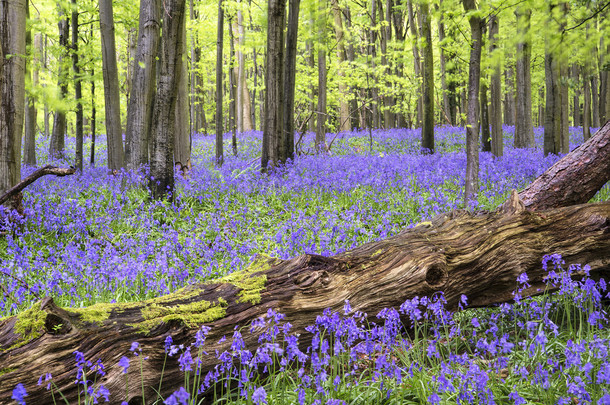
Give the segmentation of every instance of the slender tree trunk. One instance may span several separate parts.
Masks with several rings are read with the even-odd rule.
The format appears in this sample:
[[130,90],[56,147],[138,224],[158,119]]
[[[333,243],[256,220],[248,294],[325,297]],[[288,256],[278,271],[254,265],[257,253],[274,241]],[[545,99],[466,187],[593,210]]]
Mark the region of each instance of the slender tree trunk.
[[346,53],[342,14],[338,0],[331,0],[331,10],[333,14],[335,35],[337,43],[337,49],[336,53],[339,66],[337,73],[338,78],[337,78],[340,97],[339,102],[339,118],[338,132],[351,131],[350,110],[348,96],[348,89],[345,82],[345,68],[347,56]]
[[433,153],[434,151],[434,66],[431,29],[431,17],[428,4],[423,1],[420,6],[421,24],[420,36],[422,40],[421,45],[423,56],[423,84],[422,88],[423,106],[423,115],[422,138],[421,145],[423,150]]
[[[190,50],[190,130],[191,136],[200,131],[202,126],[201,115],[200,87],[200,76],[198,72],[199,55],[200,51],[195,32],[191,26],[190,31],[191,46]],[[194,7],[193,0],[189,0],[189,15],[191,23],[197,20],[197,14]]]
[[294,141],[294,108],[296,73],[296,65],[298,30],[298,20],[300,5],[300,0],[290,0],[286,43],[286,51],[284,65],[284,86],[283,90],[285,95],[283,118],[283,135],[285,139],[286,148],[280,152],[279,160],[284,163],[289,159],[294,159],[295,148]]
[[[44,104],[43,121],[44,131],[44,135],[45,139],[49,139],[51,135],[49,120],[50,114],[48,103],[45,100]],[[47,65],[48,60],[47,56],[48,42],[47,36],[48,35],[44,34],[44,40],[42,45],[41,54],[43,70],[48,70],[48,63]],[[43,89],[47,85],[43,83]]]
[[102,46],[102,54],[104,87],[105,109],[107,145],[108,169],[114,172],[120,170],[124,165],[124,152],[121,128],[119,88],[118,79],[118,71],[116,59],[116,53],[114,27],[112,0],[99,0],[100,20],[100,30]]
[[599,103],[599,83],[597,74],[593,74],[591,78],[592,105],[592,126],[596,128],[600,127]]
[[[318,24],[317,28],[318,32],[318,93],[317,116],[317,121],[315,143],[316,149],[318,153],[326,151],[326,127],[327,105],[327,80],[326,57],[326,0],[317,0],[319,8],[318,11]],[[370,0],[374,3],[376,0]]]
[[249,91],[248,91],[246,79],[245,60],[245,53],[244,55],[246,37],[242,11],[238,9],[237,14],[238,42],[239,46],[237,51],[238,69],[237,81],[238,85],[237,99],[239,115],[238,120],[238,132],[252,131],[253,125],[251,115]]
[[[442,108],[444,116],[451,117],[451,113],[449,105],[449,100],[447,83],[446,60],[445,51],[444,46],[439,46],[440,50],[440,68],[441,78],[442,100]],[[439,34],[439,42],[442,44],[446,37],[445,30],[445,26],[444,22],[443,11],[441,11],[440,19],[438,24]],[[450,118],[451,124],[453,124],[454,120]],[[442,8],[442,0],[440,2]]]
[[286,139],[283,135],[283,123],[284,97],[283,86],[284,38],[286,0],[268,0],[268,21],[265,89],[265,109],[263,123],[263,140],[261,162],[261,169],[264,173],[271,167],[278,166],[280,151],[286,148]]
[[178,43],[180,56],[176,70],[179,77],[177,95],[175,106],[175,121],[174,144],[174,159],[176,166],[179,162],[180,168],[191,167],[191,138],[189,112],[188,79],[189,75],[188,71],[187,48],[186,23],[186,11],[181,16],[185,20],[182,24],[182,31],[179,36]]
[[223,0],[219,0],[218,13],[217,35],[216,50],[216,113],[215,120],[216,140],[215,144],[216,156],[216,163],[218,166],[222,166],[224,158],[223,153],[223,139],[224,135],[223,124],[223,45],[224,23],[224,19]]
[[[35,97],[33,97],[32,90],[38,86],[38,67],[39,55],[38,51],[40,47],[40,34],[36,34],[34,40],[34,46],[32,46],[32,36],[30,24],[28,25],[25,38],[26,42],[26,50],[30,50],[29,57],[25,58],[25,81],[26,85],[25,106],[25,123],[23,160],[24,164],[31,166],[36,166],[36,143],[37,121],[37,111],[35,105]],[[30,20],[29,1],[25,2],[26,8],[27,20]],[[30,67],[33,63],[34,68]],[[29,62],[31,57],[32,63]]]
[[[26,4],[26,0],[5,0],[0,2],[0,195],[18,183],[21,178],[21,140],[23,129],[25,93],[25,64]],[[14,201],[13,208],[19,205],[19,201]]]
[[[62,100],[66,98],[68,89],[65,69],[63,67],[63,61],[69,52],[68,47],[69,26],[66,14],[61,5],[58,5],[59,23],[58,21],[59,35],[59,43],[61,50],[61,55],[58,62],[59,67],[58,72],[58,84]],[[53,124],[53,128],[49,148],[49,155],[55,157],[59,157],[63,155],[65,146],[66,118],[65,112],[62,106],[56,110]]]
[[606,46],[605,62],[603,68],[604,69],[603,73],[605,78],[605,85],[602,94],[602,98],[604,101],[604,112],[603,122],[606,122],[610,120],[610,43]]
[[568,76],[569,78],[567,60],[562,59],[560,62],[560,67],[559,71],[560,75],[560,109],[561,121],[560,144],[560,150],[562,154],[567,154],[570,148],[569,131],[569,97]]
[[[362,108],[359,108],[358,99],[355,95],[359,93],[357,86],[348,86],[349,93],[353,95],[349,101],[349,109],[351,124],[350,126],[352,129],[360,126],[360,119]],[[347,59],[349,68],[354,70],[355,58],[354,36],[353,36],[348,39],[347,46],[345,46],[346,59]],[[352,28],[351,19],[351,12],[349,7],[347,4],[344,8],[345,20],[344,19],[346,30],[347,32],[351,32]],[[404,41],[404,36],[402,40]]]
[[580,78],[579,65],[576,63],[572,63],[572,79],[575,84],[574,92],[573,97],[573,126],[576,127],[581,126],[581,122],[580,117],[581,119],[580,98]]
[[82,81],[79,64],[78,43],[79,26],[78,21],[78,14],[79,16],[77,0],[71,0],[72,8],[72,57],[74,76],[74,81],[76,108],[76,116],[75,129],[76,135],[75,166],[78,172],[82,172],[83,168],[83,136],[84,138],[83,119],[82,90]]
[[589,70],[590,62],[585,60],[582,72],[583,80],[583,96],[584,100],[583,105],[583,138],[585,141],[591,138],[591,133],[590,129],[591,125],[591,98]]
[[235,38],[233,32],[233,24],[232,17],[228,17],[229,42],[230,46],[229,56],[228,73],[229,98],[229,110],[228,119],[231,135],[233,155],[237,157],[237,122],[239,114],[237,107],[236,96],[237,92],[236,73],[235,62],[236,58],[235,47]]
[[[493,71],[491,77],[490,87],[491,103],[490,117],[491,131],[491,150],[494,156],[499,157],[503,156],[503,148],[502,109],[501,68],[501,63],[496,63],[493,67]],[[489,25],[489,31],[490,53],[492,57],[498,47],[499,24],[497,15],[491,15]]]
[[[476,201],[478,189],[479,156],[478,133],[479,123],[477,111],[480,79],[480,67],[482,40],[482,23],[481,18],[474,14],[469,17],[469,22],[471,30],[471,38],[472,42],[470,55],[468,89],[468,105],[466,137],[466,147],[467,163],[465,181],[464,204],[467,209]],[[476,8],[475,0],[462,0],[463,5],[466,12],[474,12]]]
[[488,87],[485,81],[481,79],[480,86],[480,116],[481,138],[482,151],[487,152],[491,152],[492,148],[490,128],[489,121],[489,104],[487,95],[488,91]]
[[[368,55],[367,66],[370,62],[370,68],[367,69],[367,87],[371,97],[370,110],[370,120],[368,125],[368,129],[380,127],[379,116],[379,97],[377,85],[378,79],[376,73],[376,58],[377,54],[376,43],[377,38],[376,31],[373,27],[377,27],[377,0],[370,0],[371,5],[370,18],[369,41],[367,49]],[[321,2],[325,0],[317,0]],[[320,57],[318,53],[318,61]]]
[[127,115],[126,144],[126,161],[128,169],[134,170],[149,162],[149,145],[151,134],[152,117],[156,84],[156,75],[157,65],[156,58],[158,54],[161,19],[161,0],[142,0],[140,4],[139,25],[137,47],[134,63],[134,74]]
[[505,71],[505,81],[504,114],[503,121],[505,125],[510,126],[515,125],[515,113],[516,115],[515,106],[514,79],[514,70],[511,64],[507,63]]
[[152,198],[174,200],[174,177],[173,150],[175,125],[175,107],[182,70],[180,64],[186,48],[180,44],[185,35],[185,17],[186,5],[185,0],[165,0],[163,9],[165,17],[163,21],[159,60],[159,71],[153,116],[152,148],[149,187]]
[[531,10],[518,7],[515,12],[517,19],[517,36],[519,39],[517,44],[516,65],[516,110],[514,146],[517,148],[534,147],[534,142],[531,98],[531,70],[530,65],[531,53],[530,26]]
[[415,127],[422,127],[423,107],[423,98],[419,95],[423,94],[423,90],[419,84],[422,82],[422,77],[421,60],[419,52],[420,46],[419,47],[418,37],[414,13],[412,0],[408,0],[407,4],[408,10],[408,22],[413,40],[412,50],[414,59],[414,69],[415,79],[418,83],[416,115],[416,120]]
[[95,88],[94,71],[92,68],[91,74],[91,78],[90,82],[91,88],[91,103],[92,107],[91,122],[91,134],[92,140],[91,138],[90,157],[90,166],[94,167],[95,161],[95,157],[96,135],[96,119]]

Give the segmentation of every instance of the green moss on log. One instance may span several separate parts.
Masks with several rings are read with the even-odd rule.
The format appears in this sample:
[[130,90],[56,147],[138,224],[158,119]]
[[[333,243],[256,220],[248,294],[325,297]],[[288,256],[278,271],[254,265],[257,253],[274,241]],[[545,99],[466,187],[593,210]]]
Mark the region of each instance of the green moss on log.
[[18,341],[6,350],[12,350],[22,346],[31,341],[41,336],[45,330],[45,324],[47,313],[41,309],[40,302],[37,302],[29,309],[17,315],[17,319],[13,328],[13,332],[19,336]]
[[249,303],[255,305],[261,302],[261,294],[265,287],[267,279],[266,274],[254,275],[257,273],[262,273],[270,269],[276,259],[266,256],[262,256],[258,258],[244,270],[227,275],[214,282],[229,283],[240,289],[238,302]]
[[0,370],[0,377],[4,375],[12,372],[17,370],[17,368],[3,368],[1,369]]
[[63,308],[69,311],[78,314],[83,322],[93,323],[100,325],[109,318],[112,311],[116,313],[121,313],[128,309],[137,307],[141,304],[132,302],[125,303],[98,303],[87,307],[77,308]]
[[127,325],[137,329],[141,333],[147,334],[155,327],[163,323],[167,323],[171,321],[178,321],[190,328],[206,323],[212,322],[225,316],[226,312],[227,303],[224,299],[219,298],[217,303],[213,303],[203,300],[185,304],[171,305],[164,305],[154,302],[147,302],[145,306],[141,309],[141,314],[144,320],[140,322]]

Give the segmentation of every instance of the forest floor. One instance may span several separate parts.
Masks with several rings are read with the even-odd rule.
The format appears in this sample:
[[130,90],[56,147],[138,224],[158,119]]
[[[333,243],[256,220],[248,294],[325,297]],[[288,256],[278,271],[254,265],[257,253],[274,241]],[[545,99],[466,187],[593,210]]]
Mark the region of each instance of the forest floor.
[[[328,136],[329,154],[313,155],[313,136],[304,136],[301,155],[285,167],[267,176],[260,173],[261,132],[240,134],[238,156],[226,155],[222,169],[214,166],[214,138],[201,135],[193,137],[193,168],[185,177],[177,176],[175,203],[149,201],[143,177],[132,172],[109,177],[105,165],[105,142],[98,140],[97,164],[80,174],[63,178],[44,177],[24,190],[25,219],[0,239],[0,317],[18,314],[43,296],[51,295],[59,306],[80,307],[100,302],[138,301],[166,294],[191,283],[212,279],[243,268],[259,253],[286,259],[304,253],[333,255],[370,241],[383,239],[439,213],[461,207],[466,163],[463,128],[439,127],[435,132],[437,154],[419,154],[420,131],[399,129],[356,132]],[[559,253],[541,259],[541,266],[548,266],[550,283],[561,285],[559,292],[492,308],[468,309],[454,313],[444,311],[442,295],[430,300],[413,300],[378,314],[379,323],[366,325],[361,314],[351,312],[348,303],[343,314],[324,313],[308,331],[312,343],[306,352],[299,351],[288,333],[272,336],[253,353],[240,347],[237,330],[233,353],[220,357],[216,375],[198,376],[196,357],[206,355],[200,341],[188,348],[167,346],[169,361],[179,361],[185,371],[185,386],[165,403],[195,403],[197,389],[215,384],[219,402],[254,403],[402,404],[415,403],[585,403],[610,404],[610,337],[606,282],[570,279],[580,264],[564,264]],[[480,154],[480,190],[477,209],[494,210],[513,189],[521,189],[557,160],[556,156],[543,157],[541,130],[536,131],[538,148],[512,149],[513,128],[505,127],[505,156],[496,159],[489,153]],[[69,160],[48,161],[43,143],[38,145],[38,164],[70,165]],[[574,147],[582,141],[582,130],[570,129]],[[270,318],[284,333],[289,329],[277,314]],[[608,200],[610,188],[606,185],[593,200]],[[528,284],[526,275],[515,281],[516,292]],[[73,156],[73,145],[68,143],[67,156]],[[104,395],[99,386],[90,395]],[[144,362],[143,355],[131,361]],[[23,393],[15,391],[17,401]]]

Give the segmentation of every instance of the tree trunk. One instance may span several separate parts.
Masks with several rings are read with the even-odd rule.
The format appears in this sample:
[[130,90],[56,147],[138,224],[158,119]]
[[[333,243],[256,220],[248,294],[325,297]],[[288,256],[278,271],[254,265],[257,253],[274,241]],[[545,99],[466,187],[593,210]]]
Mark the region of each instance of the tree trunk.
[[488,91],[487,84],[482,80],[480,84],[480,116],[481,138],[481,147],[482,151],[487,152],[491,152],[492,150],[490,127],[489,110],[489,104],[487,95]]
[[124,153],[120,114],[120,97],[118,79],[118,71],[116,59],[116,54],[113,13],[112,0],[99,0],[100,24],[100,33],[102,45],[102,55],[104,87],[105,109],[108,165],[108,169],[113,172],[120,170],[124,165]]
[[185,48],[180,44],[184,35],[185,13],[186,4],[184,0],[165,0],[163,9],[165,17],[163,21],[159,60],[159,71],[153,116],[152,148],[149,187],[152,198],[173,200],[174,186],[174,155],[175,107],[182,70],[180,66]]
[[[503,156],[503,147],[502,109],[501,69],[501,63],[496,63],[493,67],[493,71],[491,77],[490,88],[491,106],[490,113],[491,135],[491,150],[494,156],[499,157]],[[489,29],[490,53],[492,56],[498,48],[499,23],[496,15],[490,16]]]
[[[69,26],[66,14],[61,5],[58,5],[58,9],[59,19],[58,23],[59,35],[59,44],[61,49],[58,63],[59,67],[58,72],[58,85],[60,88],[60,97],[62,100],[66,98],[68,90],[68,86],[65,69],[63,67],[63,61],[69,52],[68,46]],[[49,155],[53,157],[59,157],[63,155],[65,146],[66,116],[63,105],[59,107],[55,112],[51,137],[49,147]]]
[[[189,99],[188,80],[189,76],[187,54],[186,22],[182,23],[183,30],[180,35],[178,44],[180,56],[176,70],[179,78],[175,110],[174,154],[174,160],[176,166],[179,162],[181,170],[191,166],[191,138],[189,114]],[[182,18],[186,20],[186,11]]]
[[[35,105],[35,98],[32,90],[38,86],[38,71],[39,51],[41,40],[40,34],[36,34],[34,40],[34,46],[32,46],[32,31],[29,24],[26,33],[26,50],[30,50],[28,58],[25,58],[25,79],[26,83],[24,137],[23,164],[31,166],[36,166],[36,143],[37,121],[37,111]],[[26,19],[30,20],[29,3],[26,0]],[[32,71],[31,64],[35,65]],[[29,62],[31,57],[32,63]]]
[[337,58],[339,65],[337,75],[339,95],[339,118],[338,132],[351,131],[350,111],[348,97],[348,89],[345,82],[345,73],[344,71],[347,57],[346,53],[342,15],[338,0],[331,0],[331,10],[333,14],[335,35],[337,43]]
[[[94,362],[98,359],[105,365],[106,375],[99,380],[111,393],[111,404],[123,401],[140,402],[143,389],[148,399],[156,397],[161,368],[164,373],[160,394],[165,397],[184,383],[184,377],[174,358],[165,363],[164,341],[170,335],[175,345],[189,345],[202,324],[210,327],[203,350],[210,354],[202,356],[201,375],[204,376],[220,362],[213,354],[231,350],[231,339],[220,339],[231,335],[238,326],[248,328],[254,320],[265,317],[268,310],[279,311],[292,326],[289,332],[300,335],[299,344],[303,350],[313,337],[306,329],[325,308],[340,312],[348,298],[353,311],[367,313],[371,323],[381,309],[399,306],[409,299],[443,293],[449,310],[456,310],[463,294],[472,307],[485,306],[513,300],[517,276],[527,273],[530,286],[520,293],[524,297],[550,291],[544,280],[547,274],[540,264],[542,255],[562,252],[565,262],[588,264],[593,278],[610,277],[610,202],[578,205],[541,211],[525,209],[555,186],[550,186],[529,197],[515,193],[497,212],[472,214],[462,210],[444,214],[385,240],[372,242],[333,257],[306,254],[289,260],[259,259],[246,270],[215,281],[189,286],[173,294],[142,302],[98,305],[83,309],[58,308],[50,298],[45,298],[21,315],[1,319],[0,327],[0,362],[3,366],[3,383],[7,388],[24,383],[30,403],[48,403],[50,392],[36,382],[41,374],[51,373],[55,384],[68,401],[75,402],[80,386],[74,384],[75,351],[82,352],[86,360]],[[128,381],[139,381],[125,388],[125,375],[116,364],[122,355],[130,355],[129,342],[138,341],[147,365],[142,371],[136,367],[129,369]],[[595,136],[597,145],[585,144],[581,150],[593,155],[565,156],[572,159],[570,168],[579,167],[573,162],[591,158],[603,148],[607,174],[610,150],[610,125]],[[242,334],[246,349],[254,351],[259,345],[259,338],[268,328],[261,327]],[[581,193],[583,182],[563,182],[582,203],[586,197]],[[10,403],[11,389],[0,391],[0,403]],[[565,168],[553,171],[558,178],[569,173]],[[26,319],[38,319],[36,324],[26,324]],[[561,207],[567,201],[556,201],[556,206]],[[28,327],[26,336],[19,332]]]
[[591,97],[589,73],[589,69],[588,68],[589,64],[586,60],[583,69],[583,96],[584,100],[583,113],[583,138],[585,141],[591,138],[591,133],[590,129],[591,125]]
[[134,170],[149,162],[149,144],[151,136],[151,130],[156,78],[156,58],[158,51],[161,19],[161,2],[157,0],[142,0],[140,4],[139,25],[137,47],[134,63],[134,72],[127,115],[126,142],[125,154],[128,169]]
[[422,86],[423,107],[422,138],[421,144],[422,150],[428,151],[434,154],[434,66],[432,42],[431,27],[431,15],[429,11],[429,5],[423,1],[420,6],[421,24],[420,36],[422,40],[421,45],[423,56],[423,73],[422,77],[423,81]]
[[92,140],[91,138],[90,157],[90,166],[94,166],[95,161],[96,129],[96,123],[95,88],[94,71],[92,68],[91,74],[91,78],[90,82],[91,88],[91,102],[92,106],[91,123],[91,134]]
[[412,0],[408,0],[407,4],[408,12],[408,22],[413,40],[412,50],[414,61],[414,74],[418,89],[417,94],[416,121],[415,127],[422,127],[423,107],[423,101],[421,95],[423,92],[420,84],[422,80],[421,57],[420,59],[419,48],[417,29],[413,8],[413,4]]
[[232,17],[228,17],[228,22],[229,40],[230,48],[229,52],[228,75],[229,99],[229,109],[228,120],[231,133],[232,147],[233,155],[237,157],[237,125],[238,117],[240,114],[237,110],[237,100],[236,102],[237,87],[235,61],[236,60],[235,47],[235,39],[233,31],[233,24]]
[[78,14],[79,14],[78,9],[77,0],[71,0],[72,8],[72,57],[74,76],[74,81],[76,108],[75,137],[76,137],[75,160],[75,168],[81,173],[83,169],[83,136],[84,138],[83,119],[82,90],[82,80],[80,72],[78,48],[79,35]]
[[531,53],[530,26],[531,10],[524,8],[518,8],[515,12],[517,19],[517,35],[520,41],[517,43],[516,66],[516,108],[515,131],[514,146],[517,148],[534,147],[534,141],[531,98],[531,70],[530,65]]
[[[18,182],[21,177],[21,139],[23,128],[25,92],[25,52],[26,0],[9,0],[0,2],[0,193],[4,193]],[[6,55],[11,55],[10,59]]]
[[580,77],[579,66],[576,62],[572,66],[572,80],[575,85],[573,97],[573,126],[576,127],[581,126],[581,120],[580,97],[580,82],[579,75]]
[[[471,31],[471,38],[472,42],[470,55],[468,89],[468,105],[466,135],[466,149],[467,163],[465,181],[464,204],[467,210],[472,203],[476,201],[478,188],[479,154],[478,131],[479,126],[478,107],[478,100],[480,80],[480,69],[482,38],[482,19],[475,14],[471,14],[469,20]],[[464,10],[468,13],[476,12],[476,5],[475,0],[462,0]]]
[[[451,112],[449,106],[449,102],[447,82],[446,63],[445,49],[444,46],[439,46],[440,50],[440,71],[441,75],[442,103],[442,110],[445,117],[451,117]],[[446,37],[445,30],[444,18],[441,10],[441,13],[438,26],[439,34],[439,41],[442,45]],[[454,120],[450,118],[450,125],[453,125]],[[442,8],[442,0],[439,2]]]
[[592,104],[591,108],[592,114],[592,126],[596,128],[600,127],[599,103],[599,85],[598,78],[597,74],[593,74],[591,78],[591,82]]
[[265,109],[263,121],[263,140],[261,162],[261,171],[266,172],[269,167],[278,166],[280,151],[286,148],[286,139],[283,135],[283,111],[284,107],[283,78],[285,17],[286,0],[268,0],[268,20],[265,88]]
[[515,106],[514,79],[514,70],[512,64],[511,66],[507,61],[507,65],[505,69],[505,89],[504,108],[504,112],[503,121],[506,126],[511,126],[515,125],[515,113],[516,115]]
[[223,139],[224,135],[223,122],[223,45],[224,23],[224,19],[223,0],[219,0],[218,13],[217,35],[216,50],[216,107],[215,124],[216,138],[215,142],[216,162],[217,166],[222,166],[224,158],[223,153]]
[[279,158],[283,164],[289,159],[294,159],[295,148],[294,143],[294,125],[294,102],[295,96],[297,43],[298,35],[298,20],[300,5],[300,0],[289,0],[289,10],[284,67],[284,85],[283,89],[285,97],[284,103],[283,122],[283,136],[285,139],[285,149],[281,150]]
[[562,158],[521,192],[520,197],[523,201],[527,209],[535,211],[578,204],[588,202],[610,179],[610,120],[590,139]]

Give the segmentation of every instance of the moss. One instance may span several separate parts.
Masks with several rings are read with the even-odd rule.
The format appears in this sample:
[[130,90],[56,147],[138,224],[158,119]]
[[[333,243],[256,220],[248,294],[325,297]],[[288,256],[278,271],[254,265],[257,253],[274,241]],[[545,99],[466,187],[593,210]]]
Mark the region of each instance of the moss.
[[13,332],[19,336],[19,338],[16,343],[3,351],[9,351],[18,348],[39,337],[44,333],[44,330],[47,313],[40,309],[40,302],[34,304],[31,308],[17,315],[17,319],[13,328]]
[[0,369],[0,376],[2,376],[6,374],[10,373],[17,370],[17,368],[2,368],[4,369]]
[[178,321],[189,327],[192,327],[219,319],[225,316],[226,312],[227,303],[224,299],[219,298],[218,303],[214,304],[208,301],[198,301],[188,304],[182,304],[171,306],[164,306],[154,302],[149,302],[142,308],[141,313],[144,321],[127,325],[137,329],[142,333],[147,333],[153,328],[163,323],[174,321]]
[[47,313],[40,309],[40,302],[34,304],[31,308],[17,315],[17,320],[13,329],[15,333],[19,334],[21,338],[20,340],[29,341],[41,336],[43,332]]
[[126,302],[128,303],[98,303],[87,307],[79,308],[64,308],[71,312],[77,313],[82,321],[90,323],[95,323],[99,325],[109,318],[110,314],[113,309],[116,313],[120,313],[130,308],[136,307],[140,305],[139,303]]
[[262,256],[257,259],[244,270],[227,275],[214,282],[229,283],[240,289],[238,302],[246,302],[254,305],[259,303],[261,300],[261,293],[264,289],[267,278],[264,274],[256,276],[255,273],[266,271],[271,268],[273,258],[266,256]]

